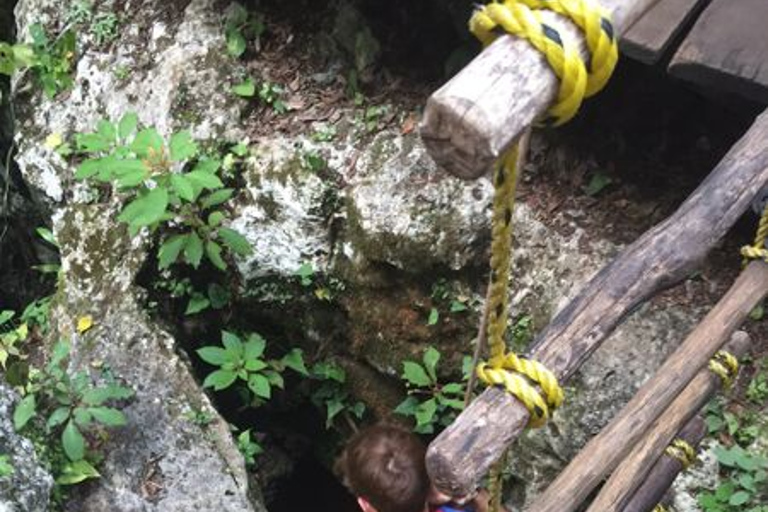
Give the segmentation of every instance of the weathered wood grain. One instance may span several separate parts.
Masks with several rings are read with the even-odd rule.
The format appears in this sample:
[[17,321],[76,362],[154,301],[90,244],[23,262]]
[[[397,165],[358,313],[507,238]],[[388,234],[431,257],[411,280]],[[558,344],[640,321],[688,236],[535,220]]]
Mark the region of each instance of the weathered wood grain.
[[764,0],[714,0],[702,14],[674,57],[668,69],[672,75],[722,91],[733,92],[768,105],[768,37],[765,32],[768,21],[768,3]]
[[[581,291],[536,338],[531,356],[550,368],[562,382],[566,382],[588,357],[625,317],[650,296],[688,276],[709,251],[748,207],[752,199],[768,180],[768,153],[765,149],[768,138],[768,111],[758,118],[747,133],[673,215],[647,232],[588,282]],[[517,400],[499,389],[486,389],[430,446],[427,455],[427,468],[434,483],[444,492],[458,497],[471,493],[503,449],[519,436],[528,421],[528,412]]]
[[[620,510],[624,512],[650,512],[662,499],[676,478],[684,469],[680,461],[662,452],[644,480],[635,493]],[[696,416],[689,421],[679,434],[674,436],[685,441],[696,450],[707,433],[706,424],[700,416]],[[661,446],[662,451],[666,447]]]
[[[477,178],[489,170],[491,165],[532,122],[549,108],[556,96],[559,82],[542,55],[525,40],[506,35],[499,38],[453,78],[431,96],[427,102],[421,126],[421,135],[429,152],[437,164],[456,176],[467,179]],[[612,15],[614,31],[618,36],[658,0],[603,0],[602,4]],[[544,12],[542,16],[545,22],[559,30],[563,39],[578,42],[583,56],[587,55],[581,34],[572,23],[551,12]]]
[[620,43],[622,54],[628,57],[650,65],[655,64],[670,51],[672,45],[689,25],[691,20],[700,13],[708,0],[661,0],[651,8],[636,22],[629,29],[623,36]]
[[[768,292],[768,263],[756,261],[749,264],[742,272],[726,294],[696,327],[677,350],[670,356],[652,378],[635,395],[614,419],[577,454],[563,471],[530,508],[528,512],[569,512],[576,509],[596,486],[615,468],[618,463],[641,438],[643,434],[687,385]],[[602,512],[618,509],[605,507],[601,502],[601,507],[593,509]]]
[[[628,504],[633,503],[633,510],[639,510],[642,504],[649,504],[651,508],[661,500],[668,486],[664,487],[660,484],[667,482],[671,485],[671,479],[666,480],[657,476],[651,479],[652,466],[673,439],[680,428],[704,406],[722,387],[720,378],[706,368],[701,370],[691,382],[657,419],[645,434],[641,442],[634,446],[631,451],[618,466],[591,505],[587,512],[627,511]],[[750,342],[748,334],[738,331],[733,336],[726,349],[739,358],[746,353]],[[675,468],[679,471],[681,464],[664,464]]]

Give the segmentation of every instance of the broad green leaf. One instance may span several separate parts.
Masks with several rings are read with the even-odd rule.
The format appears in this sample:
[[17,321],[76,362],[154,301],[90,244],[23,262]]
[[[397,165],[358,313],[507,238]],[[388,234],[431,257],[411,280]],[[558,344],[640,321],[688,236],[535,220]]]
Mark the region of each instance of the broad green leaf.
[[246,40],[240,31],[235,28],[231,28],[226,31],[227,52],[233,57],[238,58],[246,51]]
[[251,254],[253,250],[250,244],[246,238],[238,232],[230,228],[223,227],[218,230],[219,236],[230,250],[236,254],[243,256]]
[[114,124],[107,120],[101,120],[97,122],[97,133],[105,140],[110,142],[110,144],[114,143],[117,135],[117,130]]
[[451,303],[450,308],[450,312],[453,313],[462,312],[467,310],[468,309],[467,304],[463,302],[458,300],[453,300]]
[[208,240],[205,246],[205,251],[208,258],[214,265],[221,270],[226,270],[227,266],[223,259],[221,258],[221,254],[222,250],[221,246],[212,240]]
[[95,175],[103,169],[104,163],[109,159],[113,159],[113,157],[104,157],[106,158],[88,159],[82,162],[78,167],[74,175],[76,179],[86,179]]
[[56,480],[56,483],[62,485],[71,485],[79,483],[89,479],[98,478],[101,476],[93,466],[85,460],[82,459],[66,464],[63,468],[61,473]]
[[238,96],[246,98],[250,98],[254,96],[256,91],[256,87],[254,81],[250,78],[249,78],[243,82],[232,87],[232,92]]
[[440,358],[440,353],[432,346],[428,347],[423,356],[424,366],[431,379],[432,383],[437,381],[436,371],[436,367],[438,362]]
[[158,252],[158,268],[161,270],[167,268],[175,262],[176,262],[181,251],[187,242],[187,235],[174,235],[163,242]]
[[221,188],[223,184],[219,178],[214,174],[201,170],[196,169],[184,175],[195,184],[201,188],[205,189],[214,190]]
[[190,132],[186,130],[172,135],[169,144],[170,160],[176,162],[191,159],[197,154],[198,148],[196,144],[193,140]]
[[208,217],[207,224],[211,227],[216,227],[220,225],[223,221],[225,217],[223,213],[219,211],[213,211]]
[[64,340],[60,340],[54,344],[51,357],[48,368],[55,367],[59,365],[69,354],[70,349],[70,345],[68,341]]
[[62,437],[61,439],[64,450],[68,458],[72,461],[77,461],[83,459],[85,450],[85,441],[81,433],[72,419],[67,424],[62,433]]
[[269,382],[267,378],[260,374],[251,374],[248,380],[248,386],[251,391],[257,396],[267,399],[271,398],[271,387]]
[[233,333],[223,330],[221,332],[222,335],[221,338],[223,346],[227,349],[228,352],[234,355],[238,358],[243,358],[245,353],[245,349],[244,345],[238,336]]
[[190,183],[185,175],[177,174],[172,174],[171,177],[171,184],[173,188],[180,197],[190,202],[194,200],[194,192],[193,185]]
[[395,408],[394,413],[400,414],[408,416],[412,416],[414,415],[419,404],[418,400],[414,396],[409,396]]
[[162,151],[163,145],[163,139],[154,128],[147,128],[138,132],[131,145],[131,150],[141,157],[147,157],[151,150],[155,153]]
[[268,367],[267,363],[260,359],[246,359],[244,367],[247,372],[259,372],[264,369]]
[[728,501],[729,504],[733,506],[738,506],[743,505],[749,501],[752,496],[748,491],[740,490],[731,495]]
[[195,268],[199,267],[203,253],[203,245],[202,241],[195,231],[193,231],[187,235],[187,240],[184,251],[186,261]]
[[116,409],[108,407],[97,407],[91,408],[89,410],[95,420],[104,425],[109,426],[124,426],[127,422],[125,416],[122,412]]
[[227,370],[217,370],[207,376],[203,383],[203,387],[213,387],[216,392],[227,388],[236,380],[237,376],[236,372]]
[[15,408],[13,416],[14,428],[18,431],[22,429],[36,413],[36,402],[34,394],[29,394],[19,402]]
[[432,398],[420,404],[417,408],[414,415],[419,425],[425,425],[431,423],[434,417],[437,410],[437,404],[436,399]]
[[409,361],[403,363],[404,372],[403,377],[411,384],[417,386],[429,386],[432,382],[422,366],[416,363]]
[[613,179],[601,173],[597,172],[598,173],[593,174],[591,178],[589,183],[584,188],[585,193],[590,196],[594,196],[598,194],[605,188],[613,182]]
[[219,366],[223,365],[227,361],[226,352],[223,348],[214,346],[207,346],[201,348],[197,350],[199,357],[204,361],[212,365]]
[[454,394],[459,395],[463,394],[464,390],[463,386],[458,383],[450,383],[443,386],[441,390],[444,394]]
[[89,426],[93,419],[91,414],[89,410],[78,407],[73,412],[73,417],[76,424],[81,427],[85,427]]
[[332,428],[333,424],[333,420],[337,414],[341,412],[344,408],[343,402],[337,398],[331,399],[326,402],[326,429]]
[[258,333],[251,333],[249,336],[244,346],[244,359],[249,360],[256,359],[262,356],[264,352],[266,344],[265,340]]
[[200,159],[194,167],[193,172],[197,171],[202,172],[209,174],[216,174],[221,166],[221,161],[216,158],[205,157]]
[[106,139],[100,134],[96,133],[90,133],[88,134],[77,134],[75,139],[77,147],[80,151],[91,153],[103,152],[109,150],[112,146],[112,140]]
[[437,324],[437,323],[439,319],[439,311],[435,307],[431,308],[427,323],[427,325],[431,326]]
[[229,188],[224,188],[216,191],[202,198],[200,202],[201,206],[205,209],[221,204],[225,202],[230,199],[233,194],[234,189]]
[[238,27],[244,25],[248,20],[248,12],[240,3],[234,3],[230,5],[227,11],[227,17],[226,24],[228,28]]
[[124,115],[120,120],[118,126],[118,134],[120,138],[124,140],[128,138],[136,129],[138,125],[138,115],[133,112],[129,112]]
[[438,395],[438,401],[442,404],[453,409],[458,410],[463,410],[464,404],[462,400],[448,398],[442,395]]
[[210,304],[209,300],[203,295],[199,293],[194,293],[190,298],[184,313],[184,315],[189,316],[200,312],[208,308]]
[[0,311],[0,325],[1,325],[7,322],[15,316],[15,312],[11,310],[2,310],[4,311]]
[[126,387],[114,385],[110,385],[101,387],[88,389],[83,395],[83,403],[92,406],[97,406],[102,404],[108,400],[115,399],[126,399],[133,396],[133,391]]
[[61,424],[69,418],[70,414],[70,407],[59,407],[51,414],[46,423],[48,430],[50,430]]
[[280,360],[286,367],[291,369],[305,376],[310,375],[305,365],[303,355],[303,351],[298,348],[294,348]]
[[216,283],[211,283],[208,287],[208,298],[212,307],[215,309],[220,309],[226,306],[230,300],[230,293],[228,289]]
[[168,193],[166,189],[158,187],[151,190],[147,193],[139,197],[125,207],[117,219],[128,224],[133,227],[149,226],[160,220],[165,213],[168,205]]
[[284,390],[284,380],[282,376],[278,373],[274,371],[266,371],[262,373],[269,381],[272,386],[277,387]]

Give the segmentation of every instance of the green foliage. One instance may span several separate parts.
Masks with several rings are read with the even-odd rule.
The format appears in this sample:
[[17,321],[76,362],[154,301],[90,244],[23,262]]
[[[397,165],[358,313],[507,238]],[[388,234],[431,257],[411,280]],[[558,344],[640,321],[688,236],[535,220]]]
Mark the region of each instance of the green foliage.
[[315,130],[311,136],[311,139],[316,142],[329,142],[335,139],[337,135],[337,128],[333,125],[321,125]]
[[91,32],[97,45],[101,45],[112,41],[118,37],[118,18],[113,12],[100,12],[94,16],[91,22],[90,29]]
[[466,312],[469,308],[470,299],[457,291],[456,287],[453,283],[449,283],[446,279],[440,278],[432,285],[431,296],[434,305],[430,309],[427,320],[427,325],[432,326],[438,324],[440,317],[440,311],[446,311],[452,314]]
[[346,373],[342,367],[332,361],[322,361],[315,364],[312,368],[310,374],[311,379],[320,383],[313,387],[310,396],[312,403],[325,412],[325,428],[329,429],[335,426],[335,422],[339,415],[349,414],[360,420],[364,417],[366,409],[365,404],[353,398],[346,385]]
[[14,473],[14,468],[10,460],[9,456],[5,455],[0,455],[0,478],[4,478],[10,476]]
[[768,399],[768,358],[764,358],[758,366],[759,369],[754,376],[747,387],[746,394],[747,399],[757,405],[764,405]]
[[257,89],[257,85],[252,78],[248,78],[232,88],[233,93],[241,97],[250,98],[257,96],[261,103],[272,108],[276,113],[281,114],[287,112],[288,108],[282,98],[285,91],[282,87],[276,84],[266,81],[260,83]]
[[251,432],[249,428],[239,434],[236,439],[238,449],[244,458],[247,466],[251,466],[255,464],[255,457],[264,451],[258,442],[251,438]]
[[75,32],[68,30],[51,41],[41,23],[34,23],[30,28],[31,43],[11,45],[0,41],[0,74],[11,75],[18,71],[28,69],[32,71],[41,87],[48,98],[53,98],[60,92],[71,88],[73,84],[72,71],[76,46]]
[[16,327],[13,323],[15,312],[8,310],[0,311],[0,365],[5,371],[9,357],[13,357],[19,359],[25,358],[21,351],[19,345],[28,337],[28,326],[26,322],[19,323]]
[[511,338],[511,343],[514,350],[518,351],[522,351],[526,349],[533,337],[533,319],[531,315],[524,314],[515,321],[513,326],[510,330]]
[[328,168],[328,163],[324,157],[316,150],[304,151],[302,155],[302,167],[314,173],[318,173]]
[[204,291],[200,291],[195,288],[190,278],[188,277],[178,279],[169,274],[163,273],[152,285],[154,289],[166,291],[173,298],[187,298],[187,304],[184,314],[190,316],[211,308],[218,310],[224,308],[230,304],[231,298],[231,294],[229,290],[223,286],[214,282],[208,283]]
[[70,375],[65,368],[71,345],[65,341],[60,341],[53,346],[50,362],[43,370],[33,373],[27,386],[27,393],[16,406],[13,416],[14,427],[21,431],[37,421],[37,426],[43,428],[48,437],[58,437],[67,461],[57,468],[57,483],[64,485],[74,484],[100,475],[91,464],[95,457],[88,449],[87,434],[97,427],[113,427],[125,425],[126,419],[122,412],[108,404],[112,401],[130,398],[134,394],[130,389],[112,383],[94,385],[87,373],[83,371]]
[[135,113],[127,113],[116,123],[105,120],[99,121],[95,132],[76,135],[77,150],[86,157],[80,164],[75,174],[76,179],[87,179],[97,183],[110,183],[129,199],[117,219],[128,225],[131,234],[135,234],[142,228],[153,230],[163,227],[167,228],[158,252],[158,265],[161,271],[182,260],[196,269],[205,258],[219,270],[227,270],[226,252],[244,256],[253,252],[249,243],[239,232],[222,225],[228,216],[221,206],[233,196],[234,190],[225,187],[219,176],[221,163],[217,158],[201,155],[198,147],[188,131],[176,132],[166,142],[154,128],[138,129],[138,118]]
[[425,434],[431,434],[435,432],[437,427],[447,426],[463,408],[464,385],[456,382],[440,383],[437,377],[437,365],[442,355],[433,347],[429,347],[425,351],[421,362],[405,361],[403,365],[403,373],[401,377],[404,381],[408,390],[408,397],[395,408],[396,413],[413,417],[416,422],[414,432]]
[[258,48],[260,36],[264,33],[265,28],[262,15],[258,13],[250,13],[241,5],[237,3],[233,3],[228,10],[225,20],[225,35],[228,53],[233,57],[237,58],[243,55],[247,48],[247,41],[252,40],[256,42]]
[[88,0],[77,0],[72,2],[66,14],[66,23],[73,25],[81,25],[90,22],[93,16],[93,2]]
[[610,177],[600,172],[596,172],[592,174],[592,175],[588,184],[583,187],[584,193],[590,196],[595,196],[605,189],[609,185],[615,181]]
[[222,331],[222,346],[206,346],[197,350],[198,356],[207,363],[219,368],[207,376],[202,387],[211,387],[216,391],[225,390],[241,380],[252,395],[251,404],[258,405],[271,398],[273,387],[284,389],[283,373],[287,367],[303,375],[308,375],[303,359],[303,355],[300,349],[294,349],[279,360],[265,360],[266,341],[258,333],[249,333],[244,340],[235,334],[227,331]]
[[704,492],[698,495],[699,504],[705,512],[768,512],[768,507],[762,504],[768,496],[768,458],[750,453],[737,445],[730,448],[719,446],[714,449],[717,460],[729,477],[712,492]]

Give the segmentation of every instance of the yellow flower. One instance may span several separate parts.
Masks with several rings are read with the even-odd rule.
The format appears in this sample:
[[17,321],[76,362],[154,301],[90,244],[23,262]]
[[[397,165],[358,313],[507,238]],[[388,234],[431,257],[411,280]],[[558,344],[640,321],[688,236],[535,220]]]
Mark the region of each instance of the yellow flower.
[[53,150],[57,148],[63,144],[63,139],[61,134],[54,132],[49,135],[46,139],[44,145],[48,148]]
[[87,316],[80,317],[77,322],[77,331],[81,334],[89,330],[93,325],[93,318],[89,315],[85,315]]

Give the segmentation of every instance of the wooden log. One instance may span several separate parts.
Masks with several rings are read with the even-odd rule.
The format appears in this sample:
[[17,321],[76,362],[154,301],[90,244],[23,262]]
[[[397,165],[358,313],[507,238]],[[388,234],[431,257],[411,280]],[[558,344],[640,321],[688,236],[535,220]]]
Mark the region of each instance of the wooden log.
[[[677,477],[685,468],[681,461],[667,454],[662,452],[644,480],[635,493],[621,510],[625,512],[650,512],[662,499]],[[700,416],[694,416],[675,438],[683,440],[696,450],[707,433],[706,424]]]
[[733,92],[768,105],[768,39],[765,27],[768,20],[768,3],[764,0],[713,0],[701,16],[672,60],[669,70],[672,75],[722,91]]
[[[630,401],[608,425],[584,447],[530,508],[529,512],[569,512],[576,509],[596,486],[611,472],[643,434],[681,392],[768,292],[768,264],[761,261],[754,261],[745,268],[725,295],[695,328],[676,351],[667,359],[651,380],[645,383]],[[601,512],[609,509],[599,508]]]
[[[562,382],[566,382],[599,345],[631,311],[656,292],[686,277],[748,207],[751,200],[768,180],[768,152],[764,149],[768,134],[768,111],[758,118],[749,131],[731,150],[709,176],[673,215],[647,232],[594,277],[536,338],[531,356],[550,368]],[[430,445],[427,456],[427,468],[435,485],[445,493],[457,497],[470,494],[501,452],[523,431],[529,418],[528,411],[515,399],[500,389],[487,389]]]
[[679,41],[678,37],[688,29],[690,23],[701,11],[706,4],[706,0],[661,0],[650,9],[635,23],[629,28],[622,38],[620,45],[622,54],[646,64],[653,65],[660,61],[671,49],[674,42]]
[[[612,510],[625,512],[629,502],[637,502],[638,507],[641,503],[658,503],[666,490],[652,485],[641,493],[639,487],[649,473],[651,466],[674,437],[676,432],[721,389],[721,379],[707,369],[702,369],[680,395],[672,402],[663,415],[656,420],[642,439],[631,451],[613,473],[591,505],[589,512],[606,512]],[[732,337],[726,348],[739,359],[747,352],[750,340],[745,332],[737,332]]]
[[[557,94],[559,82],[543,56],[526,41],[505,34],[499,38],[428,99],[421,127],[421,136],[430,154],[438,165],[457,177],[474,180],[489,170],[491,165],[518,136],[550,107]],[[602,4],[612,16],[614,32],[618,36],[658,0],[603,0]],[[583,58],[587,56],[581,34],[571,22],[556,14],[544,11],[542,15],[543,21],[558,30],[565,41],[578,41]]]

